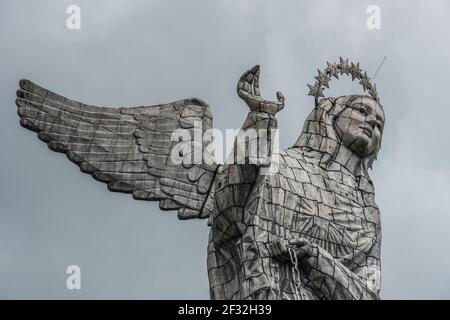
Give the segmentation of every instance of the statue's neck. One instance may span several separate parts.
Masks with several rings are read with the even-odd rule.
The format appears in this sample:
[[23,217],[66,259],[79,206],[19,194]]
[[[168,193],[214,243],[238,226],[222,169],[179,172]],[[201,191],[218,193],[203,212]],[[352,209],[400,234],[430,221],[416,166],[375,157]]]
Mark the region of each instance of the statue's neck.
[[339,148],[336,154],[335,153],[334,161],[338,163],[345,168],[351,172],[355,176],[364,175],[367,173],[367,169],[363,160],[346,147],[344,145],[340,144]]

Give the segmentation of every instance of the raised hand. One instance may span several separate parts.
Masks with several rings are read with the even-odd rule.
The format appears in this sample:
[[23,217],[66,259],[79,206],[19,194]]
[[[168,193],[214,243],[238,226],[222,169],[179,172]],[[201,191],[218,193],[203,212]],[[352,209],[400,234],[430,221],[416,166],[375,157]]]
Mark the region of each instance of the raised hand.
[[276,93],[277,101],[271,101],[265,100],[261,97],[259,87],[259,81],[260,67],[261,66],[257,65],[245,72],[241,77],[238,83],[237,88],[237,92],[239,97],[244,100],[249,107],[251,111],[265,112],[271,114],[275,114],[284,108],[284,98],[283,94],[279,91]]

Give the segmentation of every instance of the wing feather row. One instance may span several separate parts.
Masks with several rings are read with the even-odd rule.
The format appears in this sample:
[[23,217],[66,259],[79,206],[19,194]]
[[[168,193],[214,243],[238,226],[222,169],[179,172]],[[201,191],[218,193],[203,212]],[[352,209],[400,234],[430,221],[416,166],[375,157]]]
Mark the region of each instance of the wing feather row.
[[[160,208],[164,210],[178,210],[179,219],[206,218],[212,209],[212,199],[214,195],[213,183],[218,166],[214,163],[178,164],[171,159],[171,154],[178,141],[172,141],[172,133],[178,129],[188,129],[192,134],[196,120],[202,123],[202,133],[212,127],[212,118],[208,104],[198,99],[186,99],[171,103],[152,106],[115,108],[90,106],[61,96],[34,84],[27,80],[21,80],[16,102],[21,125],[38,133],[38,138],[46,143],[51,150],[65,153],[69,159],[78,165],[82,171],[90,174],[97,180],[107,183],[108,189],[112,191],[131,193],[135,199],[146,200],[159,200]],[[191,154],[195,149],[195,143],[192,142]],[[206,147],[202,141],[201,147]],[[188,154],[182,158],[192,155]]]

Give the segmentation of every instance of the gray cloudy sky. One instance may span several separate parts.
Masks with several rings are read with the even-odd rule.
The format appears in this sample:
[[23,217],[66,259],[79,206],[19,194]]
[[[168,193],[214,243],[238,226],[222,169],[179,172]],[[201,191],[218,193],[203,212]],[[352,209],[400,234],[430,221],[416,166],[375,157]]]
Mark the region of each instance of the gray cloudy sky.
[[[27,78],[63,95],[89,104],[115,106],[156,104],[194,96],[201,97],[212,106],[215,128],[240,128],[248,110],[235,94],[236,81],[244,70],[257,63],[262,65],[261,84],[262,94],[270,99],[281,88],[286,98],[286,107],[279,115],[281,146],[288,147],[294,143],[314,100],[307,96],[306,83],[310,83],[317,69],[341,56],[360,63],[371,76],[385,55],[389,57],[375,79],[387,117],[382,151],[373,172],[383,229],[382,260],[382,298],[450,298],[450,180],[448,123],[450,107],[446,98],[450,68],[450,1],[296,1],[226,0],[182,1],[68,0],[12,1],[0,0],[0,122],[0,298],[209,298],[206,264],[207,227],[205,221],[178,221],[174,213],[160,212],[156,203],[135,201],[128,195],[108,192],[105,185],[80,172],[64,155],[53,153],[29,131],[19,127],[14,100],[19,78]],[[67,291],[65,268],[73,263],[82,268],[82,290]],[[71,31],[66,28],[66,7],[75,3],[81,7],[81,31]],[[366,28],[366,9],[371,3],[381,7],[381,31],[371,31]],[[361,90],[356,84],[343,80],[333,83],[328,95],[342,95]]]

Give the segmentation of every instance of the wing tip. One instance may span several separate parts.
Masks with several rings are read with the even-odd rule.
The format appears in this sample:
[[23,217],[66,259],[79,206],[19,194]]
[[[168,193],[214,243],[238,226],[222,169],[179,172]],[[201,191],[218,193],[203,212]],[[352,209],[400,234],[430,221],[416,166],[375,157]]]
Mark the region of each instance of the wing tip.
[[27,90],[29,86],[33,84],[30,80],[26,79],[21,79],[19,82],[19,87],[24,90]]

